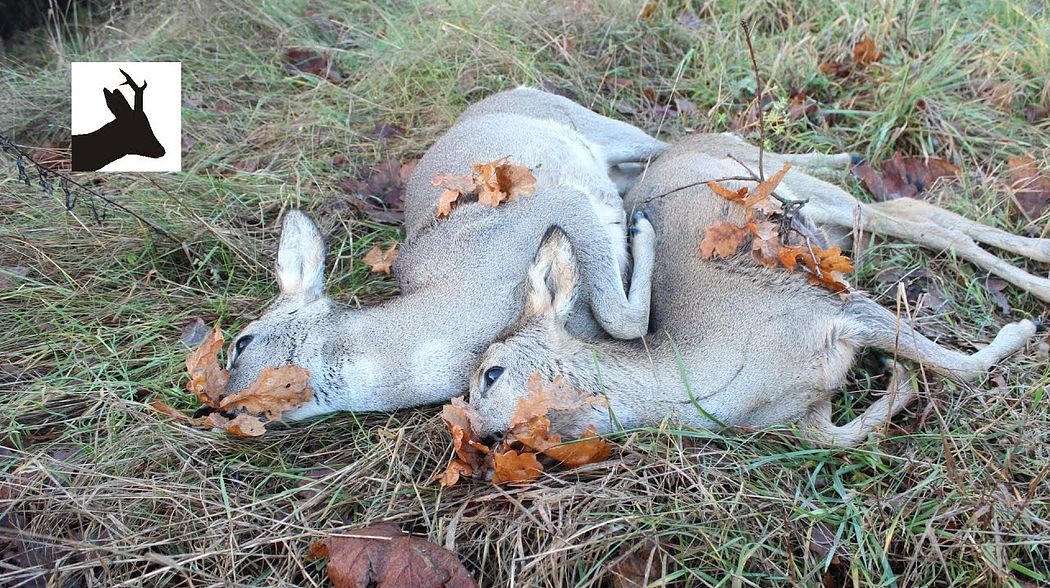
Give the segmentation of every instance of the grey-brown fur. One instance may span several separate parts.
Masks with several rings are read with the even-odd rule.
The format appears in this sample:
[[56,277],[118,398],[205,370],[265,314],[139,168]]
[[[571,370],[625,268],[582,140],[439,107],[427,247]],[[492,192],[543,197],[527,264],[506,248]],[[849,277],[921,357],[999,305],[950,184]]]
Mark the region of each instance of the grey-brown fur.
[[[647,210],[657,234],[657,250],[651,310],[652,331],[643,341],[627,342],[580,338],[562,328],[574,302],[562,289],[577,287],[575,252],[563,233],[555,231],[540,246],[527,282],[527,297],[548,301],[542,309],[528,306],[517,324],[486,351],[472,379],[470,400],[486,419],[484,433],[504,430],[531,373],[564,374],[580,389],[608,396],[610,412],[593,409],[557,416],[565,434],[577,434],[593,423],[602,432],[622,427],[655,426],[670,416],[700,428],[719,424],[758,427],[799,423],[815,441],[835,445],[855,445],[915,397],[910,375],[897,364],[887,393],[856,420],[840,428],[831,423],[831,399],[839,390],[859,348],[874,347],[903,359],[917,361],[957,381],[979,378],[998,360],[1022,347],[1036,329],[1029,320],[1005,326],[990,345],[971,356],[948,350],[930,341],[863,294],[853,292],[848,300],[811,284],[803,273],[761,266],[746,251],[728,260],[701,260],[698,249],[706,228],[724,221],[742,223],[742,207],[714,194],[703,182],[748,174],[729,154],[757,170],[757,149],[732,136],[699,134],[671,147],[653,164],[624,200],[628,209]],[[857,202],[840,190],[795,168],[787,175],[777,192],[812,199],[818,218]],[[767,176],[788,159],[810,167],[848,165],[848,156],[766,156]],[[818,223],[812,228],[840,241],[845,233],[831,223]],[[544,269],[547,280],[532,275]],[[731,189],[743,184],[726,180]]]

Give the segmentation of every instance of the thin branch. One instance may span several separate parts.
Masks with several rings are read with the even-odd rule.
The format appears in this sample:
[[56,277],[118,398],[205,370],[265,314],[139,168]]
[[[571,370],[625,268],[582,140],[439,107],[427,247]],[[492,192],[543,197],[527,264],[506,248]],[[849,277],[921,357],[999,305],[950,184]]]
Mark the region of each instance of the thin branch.
[[758,164],[759,168],[758,176],[761,181],[764,181],[764,165],[763,165],[765,137],[764,128],[764,115],[762,108],[763,89],[751,38],[749,21],[745,18],[741,23],[744,33],[745,39],[749,53],[756,84],[756,100],[755,104],[759,128],[760,141],[759,146]]

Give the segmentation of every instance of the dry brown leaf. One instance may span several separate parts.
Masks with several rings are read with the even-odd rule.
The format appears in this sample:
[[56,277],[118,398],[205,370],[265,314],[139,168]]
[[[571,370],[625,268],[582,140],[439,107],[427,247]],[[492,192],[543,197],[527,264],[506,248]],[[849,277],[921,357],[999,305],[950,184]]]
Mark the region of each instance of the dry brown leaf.
[[781,242],[778,224],[768,220],[750,221],[748,227],[753,237],[752,246],[752,254],[755,259],[767,267],[775,267],[779,265],[778,253],[784,247]]
[[440,173],[431,180],[432,186],[441,187],[444,189],[439,199],[438,206],[438,218],[444,218],[449,215],[462,195],[472,193],[476,188],[474,174],[467,174],[456,176]]
[[717,181],[711,180],[706,185],[713,191],[720,196],[731,201],[743,204],[744,200],[747,196],[749,190],[745,187],[741,187],[735,192],[725,187],[724,185]]
[[196,394],[199,400],[213,411],[201,417],[193,418],[161,402],[152,403],[153,408],[176,419],[185,424],[205,429],[221,429],[234,436],[245,437],[256,437],[265,433],[265,423],[279,420],[284,412],[298,407],[312,399],[312,391],[309,387],[309,373],[306,369],[290,365],[279,368],[268,367],[263,370],[258,379],[245,390],[223,397],[229,374],[218,362],[218,353],[223,343],[223,336],[216,326],[204,342],[188,357],[185,363],[190,379],[187,388]]
[[848,63],[834,62],[822,62],[819,66],[820,71],[826,75],[839,76],[844,76],[850,72],[852,68],[852,64]]
[[449,189],[445,189],[439,198],[437,215],[439,219],[441,218],[445,218],[450,215],[458,200],[462,193]]
[[773,193],[791,167],[791,163],[785,163],[783,167],[772,176],[768,177],[754,188],[744,202],[745,208],[758,206],[768,199]]
[[606,459],[611,454],[611,447],[598,436],[594,426],[585,429],[583,441],[564,443],[560,435],[550,432],[551,422],[547,415],[551,411],[579,410],[590,407],[609,405],[604,397],[590,395],[576,389],[562,376],[558,376],[549,385],[537,374],[533,374],[527,384],[528,394],[519,401],[503,439],[491,450],[480,442],[474,432],[483,418],[458,397],[443,408],[442,417],[452,434],[455,456],[444,471],[434,477],[444,486],[455,484],[463,476],[481,477],[482,470],[492,469],[492,483],[533,480],[543,472],[543,467],[536,456],[542,453],[570,468]]
[[853,52],[853,58],[855,62],[861,65],[867,65],[878,62],[884,57],[883,53],[878,51],[874,41],[867,37],[865,37],[855,44]]
[[639,19],[648,19],[653,16],[659,6],[659,0],[646,0],[640,9],[638,16]]
[[734,225],[728,222],[724,222],[707,228],[703,239],[700,245],[700,251],[702,259],[709,259],[713,256],[724,258],[730,257],[736,253],[747,237],[749,233],[748,227]]
[[187,389],[195,394],[202,403],[208,406],[218,406],[219,399],[223,393],[228,379],[228,372],[219,364],[218,355],[223,346],[224,338],[217,325],[202,344],[192,353],[188,356],[185,362],[185,367],[190,379],[187,385]]
[[269,421],[279,420],[283,413],[303,405],[312,399],[313,391],[309,386],[310,376],[308,370],[294,365],[286,365],[279,368],[267,367],[263,369],[258,379],[246,389],[227,396],[220,401],[219,408],[228,411],[246,412],[250,414],[262,416]]
[[445,405],[442,410],[442,418],[449,429],[453,440],[453,447],[456,457],[452,459],[444,471],[436,477],[443,487],[455,484],[463,476],[472,476],[483,468],[485,457],[490,451],[475,434],[482,417],[460,397],[452,398],[450,404]]
[[1050,176],[1041,172],[1035,160],[1030,157],[1016,157],[1008,159],[1008,164],[1011,181],[1011,185],[1014,195],[1016,211],[1021,213],[1030,222],[1040,218],[1046,211],[1050,202]]
[[478,203],[490,207],[495,207],[506,201],[534,194],[536,179],[528,168],[510,163],[507,156],[487,163],[472,163],[472,173],[459,176],[454,176],[442,173],[437,175],[432,181],[432,185],[444,188],[438,203],[438,218],[446,218],[460,201],[460,197],[470,194],[476,194]]
[[206,430],[218,429],[236,437],[257,437],[265,433],[265,425],[259,418],[253,415],[244,414],[238,415],[232,420],[224,416],[216,410],[200,417],[191,417],[164,403],[157,401],[151,403],[151,407],[160,412],[174,418],[184,424]]
[[473,164],[472,168],[475,174],[479,203],[486,206],[495,207],[508,200],[514,200],[521,196],[532,195],[535,191],[535,178],[528,168],[508,163],[508,158],[504,157],[491,162],[482,164]]
[[787,243],[780,233],[783,229],[782,223],[773,221],[783,212],[778,202],[770,198],[790,169],[790,164],[785,164],[780,170],[757,185],[750,192],[744,189],[733,192],[716,181],[706,183],[717,195],[739,204],[744,208],[745,226],[739,226],[724,222],[708,227],[700,247],[701,258],[708,259],[716,255],[725,258],[736,253],[748,236],[752,237],[751,250],[753,258],[758,262],[770,268],[780,265],[793,271],[801,260],[812,283],[844,295],[848,295],[848,284],[842,276],[852,270],[852,265],[848,257],[842,255],[838,248],[823,250],[815,246],[800,247]]
[[646,539],[639,544],[634,543],[621,547],[619,557],[609,568],[609,578],[612,588],[645,588],[660,577],[662,565],[658,543],[651,539]]
[[526,383],[527,396],[518,400],[515,411],[512,415],[509,424],[511,431],[518,425],[529,422],[532,418],[546,416],[550,410],[573,410],[591,406],[608,406],[607,400],[603,397],[587,394],[573,387],[563,375],[558,375],[547,385],[538,373],[533,373]]
[[384,249],[378,245],[374,246],[363,256],[362,261],[369,266],[371,272],[376,273],[390,274],[393,262],[399,252],[398,246],[396,244]]
[[239,437],[255,437],[263,435],[266,431],[264,422],[257,415],[243,414],[239,414],[235,418],[224,424],[225,431],[229,434]]
[[[389,224],[400,224],[404,219],[404,197],[406,184],[419,160],[385,159],[368,171],[363,179],[352,177],[340,181],[341,190],[350,197],[348,203],[360,213],[377,222]],[[337,199],[330,204],[323,205],[322,209],[332,206],[336,206],[345,201]],[[333,163],[346,160],[345,156],[340,154],[333,158]]]
[[423,539],[404,534],[397,526],[390,523],[378,523],[354,531],[348,536],[333,536],[321,542],[324,547],[312,545],[307,552],[315,557],[330,557],[326,572],[334,588],[477,588],[477,584],[452,552]]
[[581,436],[581,440],[560,444],[561,440],[559,436],[553,434],[549,439],[549,443],[547,447],[541,450],[542,453],[558,461],[563,465],[570,468],[578,467],[582,465],[603,461],[611,455],[611,446],[599,437],[596,428],[592,425],[586,428]]
[[492,479],[493,484],[528,481],[538,478],[543,472],[543,468],[536,458],[537,453],[527,452],[518,452],[514,450],[508,450],[501,453],[497,452],[493,453],[493,459],[494,471]]
[[941,158],[905,157],[898,150],[891,159],[882,163],[880,171],[875,170],[870,164],[863,162],[854,166],[851,171],[853,175],[859,178],[868,190],[879,201],[886,201],[904,197],[916,198],[922,194],[938,179],[958,177],[960,169]]

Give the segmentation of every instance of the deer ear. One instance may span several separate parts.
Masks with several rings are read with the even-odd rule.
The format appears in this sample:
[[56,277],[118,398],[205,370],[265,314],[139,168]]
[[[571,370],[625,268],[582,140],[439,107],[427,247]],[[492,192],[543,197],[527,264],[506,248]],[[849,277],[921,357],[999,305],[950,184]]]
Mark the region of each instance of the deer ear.
[[131,112],[131,108],[123,94],[118,90],[109,91],[108,89],[103,88],[103,90],[107,106],[112,114],[118,117]]
[[574,306],[578,282],[577,261],[572,245],[567,235],[560,227],[552,226],[545,235],[529,269],[525,283],[526,297],[525,314],[535,317],[548,317],[563,325],[567,320]]
[[312,220],[304,213],[296,209],[291,209],[285,213],[276,264],[276,274],[281,296],[304,296],[310,300],[320,297],[323,292],[325,252],[325,246],[320,231]]

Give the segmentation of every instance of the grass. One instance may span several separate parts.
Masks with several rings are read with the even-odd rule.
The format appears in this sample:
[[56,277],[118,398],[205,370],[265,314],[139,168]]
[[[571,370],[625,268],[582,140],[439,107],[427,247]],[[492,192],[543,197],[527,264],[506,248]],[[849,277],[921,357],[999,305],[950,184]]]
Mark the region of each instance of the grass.
[[[0,584],[14,586],[312,586],[324,584],[323,564],[303,558],[310,541],[384,519],[454,550],[483,586],[598,586],[608,582],[611,563],[652,538],[659,546],[652,563],[673,586],[1038,586],[1050,582],[1050,399],[1045,398],[1050,368],[1034,347],[1008,361],[985,383],[964,389],[924,373],[922,400],[880,440],[849,451],[818,450],[777,432],[721,434],[664,428],[618,434],[613,459],[573,471],[551,473],[529,488],[498,488],[471,482],[444,490],[429,481],[448,457],[448,436],[435,410],[329,416],[244,441],[177,427],[147,407],[155,399],[189,410],[195,402],[182,387],[180,327],[195,316],[233,331],[258,314],[275,292],[271,267],[281,209],[295,205],[314,211],[330,241],[330,287],[336,300],[365,306],[397,293],[393,281],[369,276],[358,260],[371,245],[399,240],[399,229],[355,217],[338,185],[385,160],[418,157],[466,105],[499,90],[526,83],[562,92],[602,113],[627,120],[670,141],[694,131],[726,131],[753,96],[754,83],[738,22],[751,19],[758,62],[773,99],[767,143],[775,151],[856,151],[878,161],[896,151],[942,155],[965,170],[965,181],[934,191],[938,204],[1012,232],[1033,230],[1008,216],[1005,158],[1025,153],[1043,161],[1050,155],[1050,121],[1026,121],[1025,110],[1050,104],[1050,17],[1044,4],[1016,0],[853,3],[828,0],[663,1],[649,19],[638,20],[638,2],[398,2],[193,0],[184,7],[127,2],[120,13],[102,13],[62,34],[37,29],[0,54],[0,131],[29,147],[68,141],[68,63],[77,60],[182,60],[185,133],[194,140],[179,174],[98,176],[102,188],[188,244],[193,260],[119,213],[96,225],[84,205],[65,213],[59,197],[24,188],[10,172],[0,175],[0,363],[3,483],[0,487]],[[946,303],[938,309],[902,298],[922,331],[965,351],[988,342],[999,326],[1022,317],[1049,319],[1046,305],[1009,288],[1011,312],[1005,315],[982,286],[984,275],[950,255],[874,240],[860,255],[855,282],[895,309],[898,291],[884,270],[921,268],[918,291],[936,290]],[[288,46],[326,51],[345,79],[337,83],[283,71],[280,54]],[[887,54],[882,63],[837,79],[818,72],[820,62],[849,57],[853,43],[866,34]],[[642,108],[645,90],[663,99],[674,93],[695,103],[700,116],[661,117]],[[819,104],[818,121],[792,120],[784,114],[791,96],[800,90]],[[853,393],[836,408],[845,417],[855,414],[868,395]],[[376,138],[378,122],[407,128],[404,138]],[[1005,101],[989,95],[985,82],[1008,88]],[[860,369],[855,378],[861,391],[878,385]],[[864,199],[855,179],[836,179]]]

